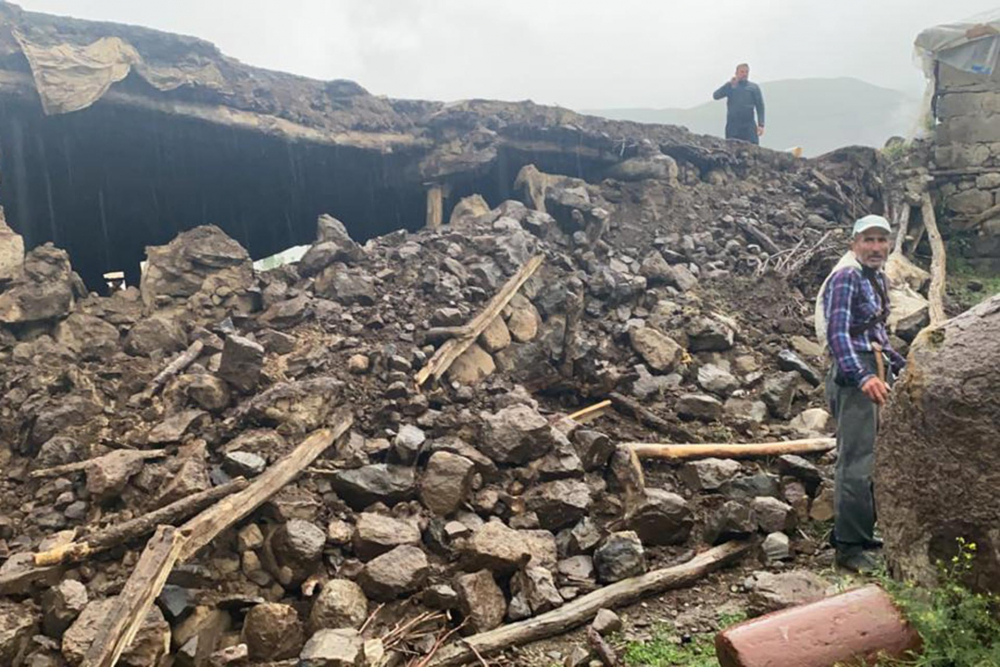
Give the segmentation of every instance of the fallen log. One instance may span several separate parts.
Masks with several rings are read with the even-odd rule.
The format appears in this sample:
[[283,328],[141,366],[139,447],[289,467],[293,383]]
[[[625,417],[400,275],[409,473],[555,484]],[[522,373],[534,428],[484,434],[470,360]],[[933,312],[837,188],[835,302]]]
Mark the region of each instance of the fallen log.
[[334,427],[317,430],[310,435],[295,449],[279,461],[271,466],[242,491],[226,497],[215,505],[188,521],[180,529],[187,537],[181,553],[181,560],[187,560],[224,530],[246,517],[309,466],[342,435],[353,425],[353,416],[348,408],[343,408],[336,414]]
[[34,555],[34,564],[39,567],[82,561],[94,554],[102,552],[153,532],[160,525],[174,525],[232,493],[245,489],[249,484],[244,478],[239,477],[227,483],[181,499],[163,507],[133,519],[97,532],[79,541],[75,541]]
[[612,392],[608,395],[616,409],[632,416],[644,424],[680,442],[689,442],[694,439],[693,435],[681,426],[670,422],[658,416],[634,400],[616,392]]
[[174,565],[179,559],[185,538],[181,531],[171,526],[160,526],[148,543],[118,598],[117,603],[102,625],[81,663],[81,667],[113,667],[122,653],[128,646],[145,620],[147,614],[166,581]]
[[814,453],[829,451],[836,446],[836,439],[824,437],[775,442],[751,443],[744,444],[725,443],[671,444],[631,442],[621,444],[636,453],[639,458],[673,460],[683,460],[707,458],[747,458],[791,454]]
[[738,559],[751,550],[753,543],[748,541],[731,541],[703,552],[684,563],[620,581],[576,599],[554,610],[529,619],[465,638],[439,652],[431,667],[442,667],[462,664],[475,658],[476,653],[490,655],[515,645],[519,645],[560,634],[591,620],[601,608],[614,608],[633,603],[646,596],[686,586],[708,574]]
[[736,224],[743,232],[762,247],[770,254],[775,254],[781,252],[780,248],[765,232],[754,225],[742,219],[737,219]]
[[[32,479],[61,476],[70,473],[84,470],[92,465],[96,465],[111,454],[107,454],[102,456],[82,461],[65,464],[48,468],[36,470],[29,473],[28,477]],[[138,459],[146,460],[165,457],[168,453],[166,449],[158,449],[154,450],[116,450],[113,453],[124,451],[131,452]]]
[[922,201],[922,217],[932,252],[932,259],[930,268],[931,280],[928,292],[930,323],[932,327],[947,320],[943,305],[943,299],[945,286],[946,254],[944,243],[937,225],[932,201],[929,193],[924,193]]
[[588,423],[602,416],[607,413],[608,408],[612,407],[612,402],[609,398],[598,403],[578,411],[570,415],[569,418],[582,424]]
[[897,233],[892,254],[904,254],[904,245],[909,229],[909,223],[911,208],[908,203],[903,202],[899,208],[897,226]]
[[[543,263],[545,255],[536,255],[527,261],[507,282],[479,314],[439,348],[428,362],[417,374],[415,380],[418,389],[432,377],[438,380],[450,367],[477,339],[501,312],[521,287]],[[448,333],[454,333],[449,328]]]

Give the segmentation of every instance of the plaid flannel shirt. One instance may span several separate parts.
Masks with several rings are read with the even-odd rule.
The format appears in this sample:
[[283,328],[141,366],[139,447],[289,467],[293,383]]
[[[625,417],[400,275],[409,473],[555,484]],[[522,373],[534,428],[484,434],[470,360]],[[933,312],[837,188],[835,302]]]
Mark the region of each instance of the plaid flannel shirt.
[[[871,284],[856,268],[847,267],[838,271],[829,278],[824,294],[824,309],[827,326],[827,341],[835,362],[842,376],[848,382],[860,387],[875,376],[861,363],[858,352],[872,352],[872,342],[878,343],[888,356],[893,370],[897,372],[905,366],[905,359],[891,347],[884,321],[852,337],[850,329],[868,322],[880,312],[881,299]],[[888,294],[888,284],[884,272],[878,272],[877,279],[882,283],[884,293]]]

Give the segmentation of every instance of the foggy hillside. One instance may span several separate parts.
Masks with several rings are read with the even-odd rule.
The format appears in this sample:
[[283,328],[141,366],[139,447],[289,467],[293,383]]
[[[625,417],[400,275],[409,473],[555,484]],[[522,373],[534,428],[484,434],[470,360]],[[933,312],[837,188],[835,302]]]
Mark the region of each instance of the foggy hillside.
[[[856,144],[880,147],[892,135],[907,135],[912,133],[919,110],[920,100],[898,91],[873,85],[856,78],[794,79],[759,83],[765,97],[767,130],[761,145],[779,150],[801,145],[806,155],[814,156],[842,146]],[[591,109],[582,112],[612,119],[681,125],[697,133],[724,135],[726,100],[715,101],[711,99],[712,92],[724,81],[706,82],[705,93],[706,103],[688,109],[670,108],[659,109],[647,108]]]

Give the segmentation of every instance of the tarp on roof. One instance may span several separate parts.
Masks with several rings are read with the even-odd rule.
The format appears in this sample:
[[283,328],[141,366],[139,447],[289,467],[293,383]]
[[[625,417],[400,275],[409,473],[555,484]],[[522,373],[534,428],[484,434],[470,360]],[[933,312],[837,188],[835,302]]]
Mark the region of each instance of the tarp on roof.
[[84,45],[69,43],[46,44],[19,30],[11,30],[12,34],[28,61],[44,111],[49,115],[67,113],[88,107],[103,96],[113,84],[124,79],[133,70],[154,87],[162,91],[173,90],[184,85],[195,85],[218,88],[224,84],[223,77],[213,63],[180,63],[169,65],[156,65],[146,62],[135,48],[121,37],[103,37]]
[[934,61],[942,62],[962,71],[992,76],[998,73],[998,59],[1000,59],[1000,9],[994,9],[974,16],[959,22],[941,25],[926,29],[917,36],[915,43],[917,55],[925,62],[925,70],[930,69],[926,66]]

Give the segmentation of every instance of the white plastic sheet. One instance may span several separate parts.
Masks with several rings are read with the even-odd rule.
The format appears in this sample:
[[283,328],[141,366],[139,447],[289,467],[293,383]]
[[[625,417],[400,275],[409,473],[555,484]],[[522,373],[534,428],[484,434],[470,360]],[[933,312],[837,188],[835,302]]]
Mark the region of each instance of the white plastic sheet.
[[998,74],[998,66],[1000,59],[1000,10],[991,10],[958,22],[936,26],[922,31],[915,40],[916,54],[924,61],[925,69],[930,70],[929,65],[935,61],[942,62],[962,71],[990,76]]

